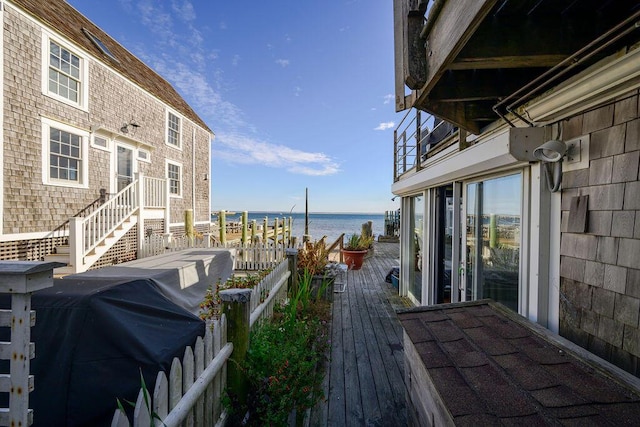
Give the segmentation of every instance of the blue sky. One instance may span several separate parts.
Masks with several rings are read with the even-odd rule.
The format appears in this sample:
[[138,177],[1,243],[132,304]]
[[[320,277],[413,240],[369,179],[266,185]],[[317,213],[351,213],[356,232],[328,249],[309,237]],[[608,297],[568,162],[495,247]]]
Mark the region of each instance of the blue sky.
[[381,212],[398,208],[398,200],[392,203],[393,127],[403,115],[395,113],[393,98],[393,13],[391,0],[337,0],[314,2],[306,0],[240,1],[216,0],[67,0],[77,9],[174,85],[216,135],[212,147],[212,210],[304,211],[305,188],[309,188],[309,210],[315,212]]

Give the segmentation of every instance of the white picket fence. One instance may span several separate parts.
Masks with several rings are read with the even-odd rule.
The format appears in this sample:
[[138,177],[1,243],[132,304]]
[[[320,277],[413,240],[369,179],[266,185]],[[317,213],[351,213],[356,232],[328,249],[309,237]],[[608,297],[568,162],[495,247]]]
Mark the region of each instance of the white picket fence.
[[288,268],[288,261],[284,260],[279,263],[257,286],[253,288],[250,302],[251,306],[250,326],[254,326],[255,322],[261,319],[267,319],[271,317],[273,313],[273,309],[277,302],[283,302],[287,296],[287,284],[291,273]]
[[251,271],[264,270],[272,268],[286,258],[286,252],[290,247],[280,244],[273,244],[257,243],[250,246],[241,246],[236,248],[235,267],[236,270],[247,270]]
[[[221,403],[221,398],[226,387],[226,364],[233,350],[233,344],[227,341],[227,322],[224,314],[220,319],[207,325],[204,339],[198,336],[194,349],[186,347],[182,361],[174,358],[168,378],[163,371],[158,373],[152,394],[146,397],[142,388],[139,392],[134,411],[133,426],[158,426],[175,427],[183,425],[201,427],[224,425],[227,415]],[[286,300],[288,279],[291,273],[288,268],[288,261],[283,259],[252,291],[250,325],[260,320],[271,317],[276,302]],[[125,413],[116,408],[111,427],[127,427],[131,425]]]
[[170,239],[159,234],[152,234],[146,237],[138,254],[138,258],[143,258],[191,248],[232,248],[236,250],[234,269],[252,271],[264,270],[273,268],[286,257],[286,251],[291,248],[283,244],[265,243],[255,243],[243,246],[240,242],[229,242],[223,245],[218,242],[213,242],[210,234],[205,234],[201,236],[190,238],[183,236],[172,236]]

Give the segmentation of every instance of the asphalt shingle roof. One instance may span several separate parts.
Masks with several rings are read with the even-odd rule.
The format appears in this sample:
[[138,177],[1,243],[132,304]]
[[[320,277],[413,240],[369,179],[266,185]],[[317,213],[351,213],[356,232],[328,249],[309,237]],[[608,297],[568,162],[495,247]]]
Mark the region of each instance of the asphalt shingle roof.
[[541,327],[499,305],[489,301],[416,308],[400,312],[398,316],[407,335],[413,344],[437,392],[457,425],[637,425],[640,419],[640,389],[635,381],[631,384],[604,362],[600,365],[581,357],[572,345],[562,346],[562,339],[549,339],[553,333],[544,334]]

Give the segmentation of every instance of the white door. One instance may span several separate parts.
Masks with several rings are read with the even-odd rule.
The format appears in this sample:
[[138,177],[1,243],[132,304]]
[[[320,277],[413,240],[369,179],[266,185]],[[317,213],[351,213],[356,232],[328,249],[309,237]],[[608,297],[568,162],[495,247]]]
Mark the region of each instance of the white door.
[[118,193],[133,181],[134,173],[134,150],[131,148],[117,143],[116,148],[116,158],[115,163],[116,167],[115,180],[115,189]]

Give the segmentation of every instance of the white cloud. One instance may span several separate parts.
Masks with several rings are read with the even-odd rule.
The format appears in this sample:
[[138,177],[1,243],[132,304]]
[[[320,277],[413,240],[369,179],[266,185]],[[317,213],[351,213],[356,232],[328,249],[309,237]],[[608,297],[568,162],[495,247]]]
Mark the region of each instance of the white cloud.
[[[209,69],[211,62],[205,59],[217,59],[217,51],[206,52],[203,46],[203,40],[199,31],[191,26],[190,20],[194,19],[195,13],[192,4],[185,0],[173,0],[172,4],[175,14],[186,23],[189,30],[185,36],[174,32],[176,25],[171,14],[166,13],[151,0],[142,0],[137,5],[137,11],[143,24],[150,30],[160,47],[172,46],[184,53],[179,55],[160,48],[161,54],[153,53],[148,45],[137,48],[137,55],[157,72],[168,80],[181,93],[185,95],[198,114],[211,126],[216,135],[212,150],[215,159],[220,159],[233,164],[250,164],[284,169],[293,174],[316,176],[332,175],[340,172],[339,164],[334,160],[322,152],[308,152],[256,139],[253,135],[257,133],[253,126],[245,122],[242,111],[234,104],[224,100],[218,88],[226,86],[218,70]],[[289,60],[282,59],[275,61],[283,67],[289,65]],[[240,55],[233,55],[232,64],[237,65],[240,60]],[[294,87],[296,97],[303,90],[299,87]],[[120,0],[127,6],[132,5],[128,0]]]
[[232,60],[232,64],[233,66],[237,66],[238,65],[241,58],[240,59],[240,55],[237,54],[233,56]]
[[393,101],[395,97],[391,94],[388,94],[384,96],[384,104],[388,104]]
[[225,30],[227,29],[227,25],[226,22],[220,22],[219,25],[219,29],[221,30]]
[[294,89],[294,96],[299,97],[302,91],[302,90],[299,86],[296,86]]
[[195,20],[196,16],[193,6],[189,1],[185,1],[179,2],[174,0],[172,3],[172,8],[179,18],[185,22],[189,22]]
[[295,174],[317,176],[332,175],[340,171],[338,164],[324,153],[314,152],[307,152],[290,148],[286,146],[262,141],[250,136],[235,133],[227,134],[222,133],[217,135],[212,148],[215,158],[224,160],[230,163],[250,165],[261,165],[273,168],[281,168]]
[[276,59],[276,63],[284,68],[285,67],[287,67],[290,63],[291,62],[287,59]]
[[382,131],[393,128],[395,125],[395,123],[393,122],[382,122],[384,123],[380,123],[374,130]]

